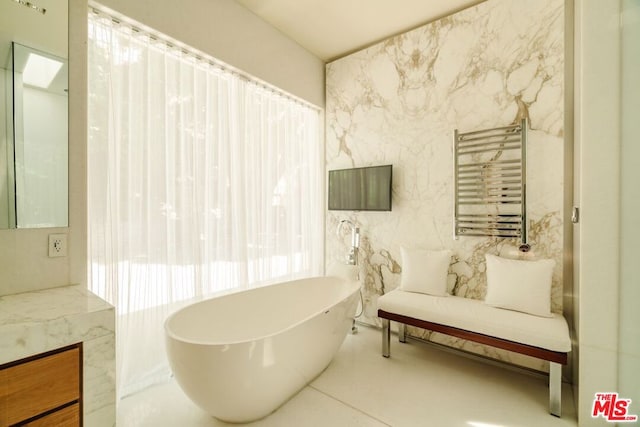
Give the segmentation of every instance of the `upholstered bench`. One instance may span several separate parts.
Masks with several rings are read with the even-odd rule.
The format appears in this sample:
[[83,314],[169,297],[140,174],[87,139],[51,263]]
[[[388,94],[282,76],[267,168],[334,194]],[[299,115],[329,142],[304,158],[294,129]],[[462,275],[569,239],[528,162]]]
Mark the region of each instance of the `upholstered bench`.
[[566,364],[571,345],[567,323],[562,315],[554,314],[550,317],[543,317],[516,311],[502,309],[487,305],[483,301],[449,295],[438,296],[396,289],[378,298],[378,315],[382,320],[382,356],[390,357],[390,321],[399,322],[399,341],[405,343],[405,324],[445,334],[541,359],[549,362],[550,414],[561,417],[561,366]]

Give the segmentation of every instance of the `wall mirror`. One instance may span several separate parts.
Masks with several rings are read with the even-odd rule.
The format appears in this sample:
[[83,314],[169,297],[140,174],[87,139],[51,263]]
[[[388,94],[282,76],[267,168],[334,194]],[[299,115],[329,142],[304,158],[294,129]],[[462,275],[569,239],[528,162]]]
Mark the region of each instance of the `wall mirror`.
[[68,223],[68,6],[67,0],[0,0],[0,229],[17,228],[65,227]]

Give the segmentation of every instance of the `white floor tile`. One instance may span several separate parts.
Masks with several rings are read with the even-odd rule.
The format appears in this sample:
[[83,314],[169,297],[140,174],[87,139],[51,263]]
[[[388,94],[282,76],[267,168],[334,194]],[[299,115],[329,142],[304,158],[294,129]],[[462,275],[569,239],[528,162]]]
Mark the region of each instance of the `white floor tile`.
[[[170,383],[152,387],[121,401],[118,407],[117,426],[122,427],[146,426],[161,427],[187,426],[202,427],[206,426],[211,427],[238,425],[223,422],[211,417],[196,406],[186,397],[175,381]],[[386,425],[310,387],[306,387],[284,405],[268,417],[250,424],[251,426],[264,427],[301,426],[318,427],[332,426],[339,427],[385,427]]]
[[312,386],[390,425],[397,426],[511,426],[573,426],[577,425],[570,386],[563,387],[563,417],[559,419],[548,414],[548,388],[546,380],[454,354],[413,341],[401,345],[395,339],[391,346],[391,358],[387,359],[380,355],[380,332],[361,327],[361,334],[350,338],[344,343],[339,356],[320,377],[313,382]]
[[[447,352],[413,341],[403,344],[392,342],[392,357],[387,359],[380,356],[380,331],[361,326],[359,334],[348,336],[339,353],[329,367],[312,383],[271,415],[250,425],[264,427],[311,426],[373,426],[453,426],[478,427],[577,426],[571,388],[567,384],[563,388],[563,417],[559,419],[548,414],[548,389],[546,380]],[[228,425],[209,416],[189,401],[175,382],[150,388],[121,401],[118,406],[118,426],[219,426]]]

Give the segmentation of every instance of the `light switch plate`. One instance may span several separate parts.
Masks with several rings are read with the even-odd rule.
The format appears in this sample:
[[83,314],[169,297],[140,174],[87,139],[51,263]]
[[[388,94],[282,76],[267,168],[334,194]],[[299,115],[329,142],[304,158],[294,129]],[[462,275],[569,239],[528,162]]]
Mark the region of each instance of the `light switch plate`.
[[63,257],[67,256],[67,234],[49,234],[48,255],[50,257]]

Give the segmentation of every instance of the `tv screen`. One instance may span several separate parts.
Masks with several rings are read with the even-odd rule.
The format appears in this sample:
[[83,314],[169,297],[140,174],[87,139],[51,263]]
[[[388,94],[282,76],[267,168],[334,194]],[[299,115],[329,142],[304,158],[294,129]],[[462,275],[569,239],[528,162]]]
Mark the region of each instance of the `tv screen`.
[[328,210],[377,211],[391,211],[392,189],[392,165],[377,166],[329,171],[328,194]]

